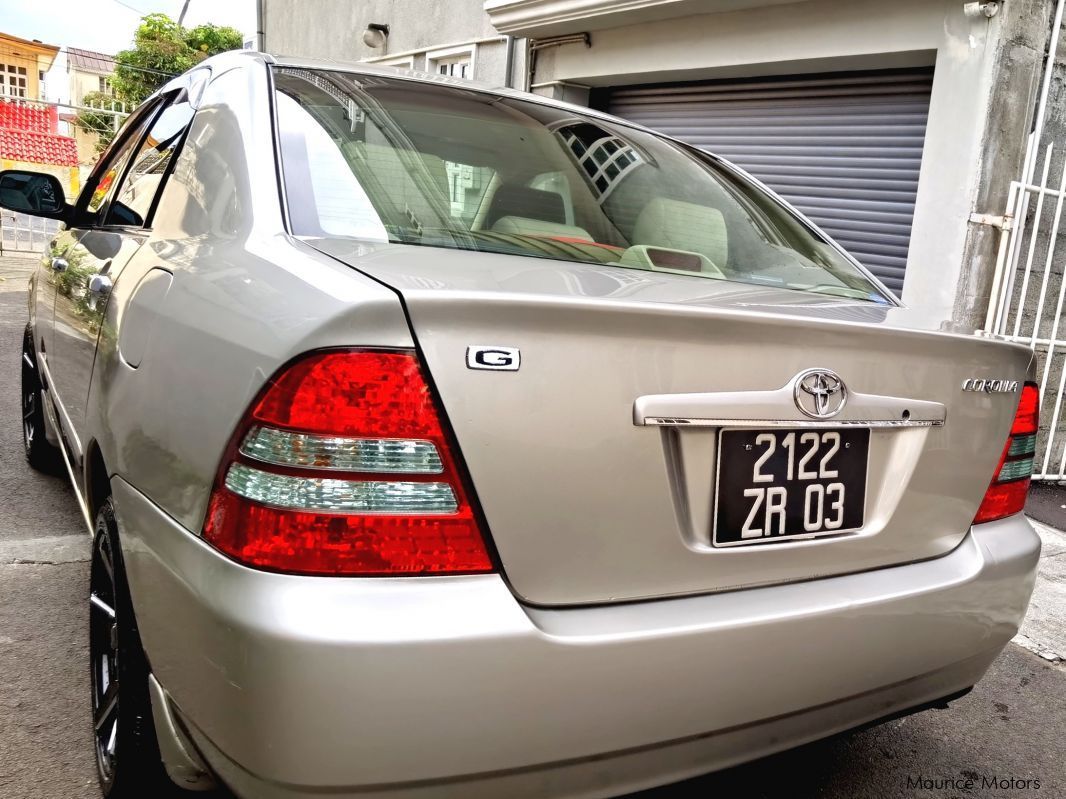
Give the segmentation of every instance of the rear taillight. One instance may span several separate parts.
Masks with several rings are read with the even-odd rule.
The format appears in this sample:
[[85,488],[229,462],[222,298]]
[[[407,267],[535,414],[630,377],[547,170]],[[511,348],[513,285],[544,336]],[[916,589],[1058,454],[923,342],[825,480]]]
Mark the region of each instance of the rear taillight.
[[415,355],[406,351],[335,350],[311,354],[288,367],[267,386],[238,427],[215,484],[203,530],[204,539],[235,560],[253,567],[292,573],[376,576],[490,572],[493,566],[432,397]]
[[1025,505],[1033,468],[1039,419],[1039,389],[1034,383],[1026,383],[1023,387],[1020,401],[1010,433],[992,480],[974,520],[974,524],[995,520],[1021,512]]

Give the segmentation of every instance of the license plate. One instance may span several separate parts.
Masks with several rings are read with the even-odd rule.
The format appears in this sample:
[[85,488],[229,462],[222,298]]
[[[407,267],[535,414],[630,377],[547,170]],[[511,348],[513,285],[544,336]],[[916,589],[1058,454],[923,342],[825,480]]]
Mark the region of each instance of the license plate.
[[864,521],[870,430],[866,428],[836,429],[724,430],[719,435],[715,522],[712,540],[713,546],[724,547],[840,534],[862,528]]

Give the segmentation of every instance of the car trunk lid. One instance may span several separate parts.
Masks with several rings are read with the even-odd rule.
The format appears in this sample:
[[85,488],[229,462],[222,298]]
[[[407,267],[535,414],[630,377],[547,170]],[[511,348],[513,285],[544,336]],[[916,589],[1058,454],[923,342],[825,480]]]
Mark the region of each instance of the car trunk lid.
[[[454,431],[510,586],[526,602],[547,605],[602,603],[744,588],[866,570],[939,556],[955,548],[965,536],[1003,450],[1019,395],[962,391],[967,378],[1025,381],[1032,355],[1024,348],[972,335],[931,330],[921,315],[907,309],[734,282],[522,257],[323,239],[309,243],[394,288],[403,298],[413,331]],[[750,470],[752,461],[719,449],[721,429],[803,431],[869,428],[862,523],[851,533],[715,547],[716,491],[731,469]],[[813,368],[837,374],[850,393],[843,411],[828,421],[815,420],[797,406],[796,377]],[[518,349],[521,359],[518,370],[469,368],[470,347]]]

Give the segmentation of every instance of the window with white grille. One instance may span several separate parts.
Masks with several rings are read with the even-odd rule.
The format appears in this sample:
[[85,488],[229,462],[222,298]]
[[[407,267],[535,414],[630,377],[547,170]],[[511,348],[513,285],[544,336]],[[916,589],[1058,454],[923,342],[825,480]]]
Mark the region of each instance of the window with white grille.
[[0,65],[0,93],[10,97],[27,98],[27,69],[23,67],[7,64],[9,65]]

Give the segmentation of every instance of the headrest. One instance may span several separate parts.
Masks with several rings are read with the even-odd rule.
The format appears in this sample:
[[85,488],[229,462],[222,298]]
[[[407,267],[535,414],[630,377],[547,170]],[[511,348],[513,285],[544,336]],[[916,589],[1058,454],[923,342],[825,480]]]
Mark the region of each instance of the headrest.
[[496,190],[486,217],[483,224],[484,228],[492,228],[498,220],[504,217],[515,217],[536,219],[561,224],[566,222],[565,209],[562,196],[558,193],[540,190],[518,185],[500,185]]
[[710,259],[715,266],[721,267],[726,265],[728,260],[728,235],[723,215],[718,209],[677,200],[659,197],[649,201],[637,218],[631,239],[631,245],[649,245],[699,253]]

